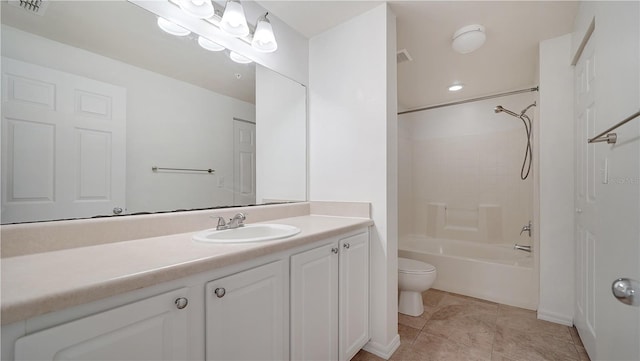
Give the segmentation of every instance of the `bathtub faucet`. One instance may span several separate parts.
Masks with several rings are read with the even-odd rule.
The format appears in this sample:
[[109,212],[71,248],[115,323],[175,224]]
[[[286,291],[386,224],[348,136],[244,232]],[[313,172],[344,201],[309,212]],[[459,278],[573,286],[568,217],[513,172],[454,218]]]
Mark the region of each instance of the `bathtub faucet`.
[[530,220],[528,224],[523,226],[521,230],[520,235],[525,232],[528,232],[529,237],[531,237],[532,225]]
[[521,250],[527,252],[531,252],[531,246],[521,245],[515,244],[514,247],[515,250]]

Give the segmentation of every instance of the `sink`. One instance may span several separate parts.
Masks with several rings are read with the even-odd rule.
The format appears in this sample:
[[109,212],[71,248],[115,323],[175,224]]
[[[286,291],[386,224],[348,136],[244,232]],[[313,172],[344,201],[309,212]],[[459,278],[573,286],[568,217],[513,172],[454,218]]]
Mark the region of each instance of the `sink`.
[[297,234],[301,231],[298,227],[280,224],[250,224],[239,228],[223,230],[209,229],[196,234],[192,237],[196,241],[214,243],[237,243],[260,242],[286,238]]

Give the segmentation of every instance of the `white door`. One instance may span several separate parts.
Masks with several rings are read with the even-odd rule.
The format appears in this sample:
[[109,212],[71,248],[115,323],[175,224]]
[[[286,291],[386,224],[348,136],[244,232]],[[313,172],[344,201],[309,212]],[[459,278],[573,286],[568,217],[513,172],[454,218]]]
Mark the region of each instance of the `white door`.
[[288,301],[288,285],[285,281],[288,263],[281,261],[277,261],[210,282],[206,286],[206,360],[288,360],[288,350],[287,317],[289,308]]
[[248,205],[256,203],[256,193],[255,189],[256,181],[256,154],[256,127],[254,123],[239,119],[234,118],[234,205]]
[[291,360],[338,360],[338,254],[339,250],[337,242],[332,243],[295,255],[291,256]]
[[367,231],[362,232],[339,240],[340,253],[339,266],[339,285],[340,289],[339,318],[339,361],[348,361],[369,341],[369,235]]
[[187,288],[166,293],[44,330],[18,339],[15,346],[15,360],[152,360],[187,360],[187,313],[190,307],[180,309],[175,305],[178,298],[186,298]]
[[612,283],[618,278],[625,277],[640,280],[640,187],[638,183],[640,176],[640,129],[638,119],[616,130],[618,141],[616,145],[604,143],[587,144],[587,140],[638,110],[640,105],[638,45],[640,41],[638,25],[638,2],[610,5],[605,2],[595,20],[595,30],[589,39],[576,65],[575,72],[576,176],[575,204],[576,208],[576,313],[574,322],[592,360],[640,360],[640,308],[620,303],[612,294]]
[[2,66],[2,223],[84,217],[113,214],[114,208],[125,208],[126,89],[109,84],[3,57]]

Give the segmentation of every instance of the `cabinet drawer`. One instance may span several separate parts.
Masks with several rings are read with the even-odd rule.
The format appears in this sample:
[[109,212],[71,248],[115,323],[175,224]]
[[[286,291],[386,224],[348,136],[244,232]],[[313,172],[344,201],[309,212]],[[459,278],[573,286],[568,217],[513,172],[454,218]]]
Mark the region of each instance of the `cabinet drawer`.
[[17,340],[15,346],[15,360],[183,360],[187,358],[187,307],[180,309],[176,306],[176,300],[187,296],[187,287],[162,294],[63,324],[25,336]]

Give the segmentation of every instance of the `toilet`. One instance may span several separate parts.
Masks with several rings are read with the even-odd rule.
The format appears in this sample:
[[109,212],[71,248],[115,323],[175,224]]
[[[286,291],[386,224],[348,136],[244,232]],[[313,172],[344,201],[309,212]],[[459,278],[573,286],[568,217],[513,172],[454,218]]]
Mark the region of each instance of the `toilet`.
[[422,296],[422,292],[428,290],[432,285],[436,278],[436,267],[427,263],[411,259],[403,258],[398,258],[398,287],[400,292],[399,299],[398,312],[411,316],[420,316],[424,311]]

